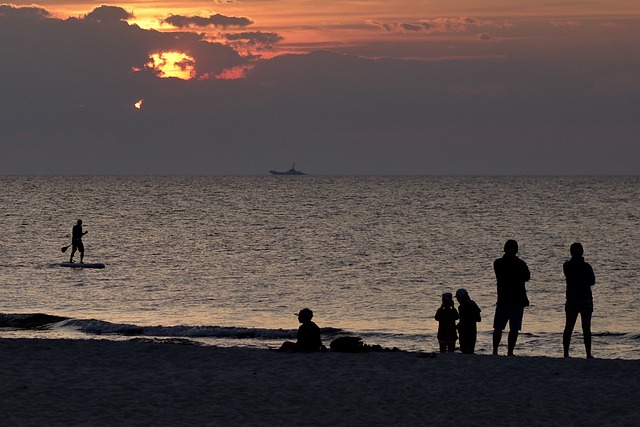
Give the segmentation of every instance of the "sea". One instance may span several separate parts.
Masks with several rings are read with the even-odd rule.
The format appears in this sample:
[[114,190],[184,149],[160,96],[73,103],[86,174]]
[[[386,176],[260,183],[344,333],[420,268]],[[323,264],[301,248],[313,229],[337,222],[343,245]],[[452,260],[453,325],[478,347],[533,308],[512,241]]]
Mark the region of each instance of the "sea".
[[[438,351],[436,313],[443,293],[465,288],[482,310],[475,353],[489,355],[497,289],[492,262],[503,254],[505,240],[518,240],[519,254],[533,274],[527,285],[529,300],[516,350],[516,355],[562,357],[565,287],[562,269],[572,243],[580,241],[595,272],[593,329],[593,354],[600,358],[640,359],[640,176],[257,176],[0,176],[0,338],[150,340],[217,346],[276,348],[285,340],[294,340],[298,324],[296,313],[303,308],[311,308],[326,345],[339,336],[359,336],[367,344],[418,352]],[[77,269],[59,266],[69,260],[70,251],[61,252],[70,243],[72,227],[79,218],[83,220],[86,263],[105,263],[105,269]],[[571,356],[585,357],[579,320],[573,336]]]

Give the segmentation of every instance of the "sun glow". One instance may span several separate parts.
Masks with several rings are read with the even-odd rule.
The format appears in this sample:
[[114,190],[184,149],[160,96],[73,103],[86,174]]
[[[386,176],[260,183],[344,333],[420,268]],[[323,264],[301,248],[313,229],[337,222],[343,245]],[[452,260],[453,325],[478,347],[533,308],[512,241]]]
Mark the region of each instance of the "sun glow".
[[195,62],[194,58],[182,52],[170,51],[172,52],[161,52],[150,54],[150,60],[147,64],[147,67],[156,70],[158,76],[164,78],[174,77],[179,79],[188,80],[196,77]]
[[134,102],[134,106],[135,108],[140,110],[142,107],[142,105],[144,100],[142,99],[138,100],[135,104]]

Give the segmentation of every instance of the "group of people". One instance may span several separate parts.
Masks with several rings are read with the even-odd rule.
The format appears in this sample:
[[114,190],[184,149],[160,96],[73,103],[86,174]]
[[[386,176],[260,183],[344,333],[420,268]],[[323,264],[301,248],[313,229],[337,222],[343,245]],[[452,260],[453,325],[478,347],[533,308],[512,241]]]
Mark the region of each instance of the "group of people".
[[[493,324],[492,344],[493,354],[497,356],[503,332],[508,324],[509,328],[507,347],[507,354],[512,356],[522,325],[524,308],[529,306],[525,283],[530,280],[531,275],[527,264],[517,256],[519,244],[514,240],[508,240],[504,246],[504,255],[493,262],[497,285],[497,301]],[[595,283],[595,275],[590,264],[584,261],[582,244],[574,243],[570,248],[571,259],[563,263],[563,270],[566,280],[565,327],[563,333],[563,349],[564,357],[568,357],[572,333],[579,314],[581,319],[586,357],[592,359],[591,344],[591,321],[593,310],[593,301],[591,288]],[[436,311],[435,319],[439,322],[437,338],[439,342],[441,352],[451,352],[455,350],[455,343],[459,339],[461,353],[474,353],[477,330],[476,323],[481,321],[480,309],[470,298],[466,289],[460,289],[455,293],[459,303],[459,313],[454,306],[452,293],[442,294],[442,306]]]
[[[518,257],[518,243],[514,240],[508,240],[504,246],[504,255],[493,262],[497,285],[497,300],[493,323],[493,332],[492,336],[493,354],[497,356],[503,332],[508,323],[507,354],[512,356],[522,325],[524,308],[529,306],[525,283],[530,280],[531,274],[526,263]],[[582,244],[574,242],[570,248],[571,259],[563,263],[563,270],[566,280],[566,300],[565,307],[566,321],[563,333],[563,347],[564,357],[568,357],[572,333],[579,314],[581,318],[584,343],[587,358],[592,358],[591,345],[591,321],[593,310],[593,301],[591,288],[595,283],[595,275],[591,266],[584,261]],[[481,308],[471,299],[467,290],[463,288],[457,290],[455,296],[459,304],[458,309],[454,307],[453,294],[448,292],[442,294],[442,304],[435,315],[438,326],[437,338],[441,352],[453,352],[459,339],[460,351],[465,354],[474,354],[477,332],[477,323],[481,321]],[[284,351],[317,351],[323,348],[319,328],[312,320],[314,312],[306,308],[297,313],[300,325],[297,335],[297,342],[288,342],[282,345]],[[80,252],[80,262],[83,262],[84,254],[83,236],[88,233],[82,229],[82,220],[79,219],[72,230],[72,249],[69,262],[73,262],[76,251]]]
[[[493,354],[497,356],[503,332],[508,324],[509,328],[507,347],[507,355],[513,355],[519,332],[522,327],[524,308],[529,306],[525,283],[530,280],[531,275],[527,264],[517,256],[519,244],[514,240],[508,240],[504,246],[504,255],[493,262],[497,285],[497,300],[493,323],[493,332],[492,336]],[[584,249],[580,243],[573,243],[570,248],[571,259],[563,263],[563,270],[566,280],[566,300],[565,307],[566,321],[563,333],[563,343],[564,357],[568,357],[572,333],[579,314],[580,315],[587,358],[592,358],[591,345],[591,319],[593,311],[593,301],[591,288],[595,283],[595,275],[591,266],[583,258]],[[457,290],[455,296],[459,304],[458,309],[454,308],[453,293],[442,293],[442,304],[436,313],[435,318],[438,322],[438,332],[437,337],[441,352],[453,352],[459,339],[460,351],[465,354],[474,354],[477,332],[477,323],[481,321],[481,310],[471,298],[467,290],[462,288]],[[281,350],[292,352],[320,351],[323,347],[319,327],[312,321],[313,312],[306,307],[298,313],[298,319],[301,324],[297,333],[297,342],[284,342]]]
[[[465,354],[473,354],[475,350],[477,331],[477,323],[481,321],[481,310],[475,302],[470,297],[467,290],[461,288],[456,291],[456,298],[459,304],[458,311],[454,306],[453,296],[451,292],[442,294],[442,304],[435,314],[435,318],[438,322],[438,330],[437,337],[439,344],[441,353],[450,352],[454,352],[456,342],[459,338],[460,347],[460,351]],[[456,325],[456,320],[460,321]]]

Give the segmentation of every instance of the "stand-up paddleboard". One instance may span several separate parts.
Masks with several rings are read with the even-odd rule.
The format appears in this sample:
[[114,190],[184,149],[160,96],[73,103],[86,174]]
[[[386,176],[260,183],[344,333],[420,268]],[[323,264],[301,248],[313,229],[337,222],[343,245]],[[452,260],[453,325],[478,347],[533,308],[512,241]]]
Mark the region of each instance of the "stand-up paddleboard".
[[64,262],[59,265],[63,267],[80,268],[95,268],[100,269],[105,268],[105,264],[101,263],[86,263],[68,262]]

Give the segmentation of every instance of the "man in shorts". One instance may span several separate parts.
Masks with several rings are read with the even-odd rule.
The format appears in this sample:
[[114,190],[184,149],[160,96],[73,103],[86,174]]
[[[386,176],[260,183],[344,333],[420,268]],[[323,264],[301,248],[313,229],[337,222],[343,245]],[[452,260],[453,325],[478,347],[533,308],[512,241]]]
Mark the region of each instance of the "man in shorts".
[[593,309],[593,301],[591,288],[595,283],[595,275],[590,264],[585,262],[583,256],[583,246],[579,243],[573,243],[570,248],[571,259],[563,264],[563,269],[566,280],[566,302],[565,306],[566,320],[565,328],[563,334],[563,341],[564,357],[569,357],[569,350],[572,333],[579,313],[581,318],[584,344],[587,358],[593,358],[591,351],[591,321]]
[[84,246],[82,241],[82,237],[88,232],[82,230],[82,220],[78,219],[76,225],[72,229],[72,249],[70,259],[71,264],[77,250],[80,254],[80,262],[83,263],[84,253]]
[[524,308],[529,306],[525,285],[530,279],[530,272],[527,264],[516,255],[518,251],[518,243],[514,240],[508,240],[504,246],[504,255],[494,261],[494,269],[497,281],[497,301],[493,327],[493,354],[497,356],[503,330],[509,325],[508,344],[508,355],[512,357],[518,336],[519,330],[521,331]]

